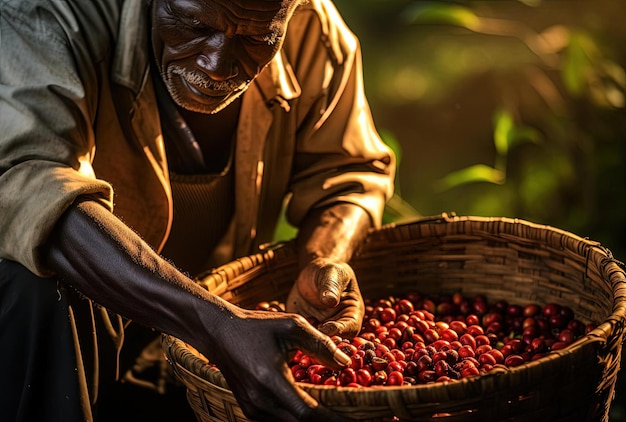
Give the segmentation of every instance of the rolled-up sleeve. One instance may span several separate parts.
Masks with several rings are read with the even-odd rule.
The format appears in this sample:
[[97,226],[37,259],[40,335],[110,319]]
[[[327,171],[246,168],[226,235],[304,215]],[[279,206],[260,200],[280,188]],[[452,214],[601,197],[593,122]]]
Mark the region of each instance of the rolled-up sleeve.
[[[28,8],[28,2],[21,2],[20,10],[13,9],[10,2],[3,2],[0,17],[0,39],[2,43],[0,50],[0,258],[16,260],[38,275],[48,275],[40,256],[41,248],[59,217],[78,195],[89,195],[112,210],[112,190],[109,184],[96,178],[91,164],[95,148],[92,121],[98,101],[87,99],[84,88],[86,71],[76,70],[86,49],[81,52],[80,39],[72,40],[77,44],[70,47],[67,38],[67,26],[71,27],[71,22],[60,23],[54,11],[38,8]],[[95,84],[95,79],[87,82]]]
[[299,28],[295,31],[303,40],[298,50],[287,48],[302,86],[301,105],[291,188],[291,198],[287,212],[287,219],[296,226],[310,209],[340,202],[352,203],[360,206],[370,213],[374,227],[380,226],[385,205],[394,192],[395,158],[392,151],[381,139],[375,127],[363,85],[361,51],[357,38],[349,31],[330,2],[321,2],[318,16],[313,13],[306,24],[299,23]]

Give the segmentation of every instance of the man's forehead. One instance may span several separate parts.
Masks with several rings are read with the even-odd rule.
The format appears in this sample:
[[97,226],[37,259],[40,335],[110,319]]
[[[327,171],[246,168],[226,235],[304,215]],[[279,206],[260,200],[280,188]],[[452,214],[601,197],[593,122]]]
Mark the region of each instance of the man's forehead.
[[241,19],[254,19],[271,18],[287,10],[292,6],[297,5],[302,0],[170,0],[171,2],[179,4],[192,3],[208,11],[215,10],[217,11],[222,10],[230,13],[235,17]]

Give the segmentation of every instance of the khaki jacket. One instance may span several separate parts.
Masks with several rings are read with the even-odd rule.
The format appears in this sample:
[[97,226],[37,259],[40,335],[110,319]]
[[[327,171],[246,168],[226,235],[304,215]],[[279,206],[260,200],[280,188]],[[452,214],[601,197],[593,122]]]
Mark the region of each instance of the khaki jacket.
[[[41,261],[40,250],[60,215],[79,195],[88,195],[112,211],[159,251],[166,240],[172,220],[172,202],[165,151],[148,59],[149,26],[146,2],[138,0],[58,1],[36,0],[2,0],[0,8],[0,258],[16,260],[40,276],[51,275]],[[395,165],[393,154],[377,135],[363,89],[359,43],[328,0],[314,0],[297,10],[289,26],[283,48],[243,96],[235,153],[236,216],[223,248],[223,261],[253,252],[258,245],[271,240],[284,198],[290,198],[286,216],[296,227],[310,208],[340,201],[355,203],[369,211],[376,226],[381,222],[385,201],[392,196]]]

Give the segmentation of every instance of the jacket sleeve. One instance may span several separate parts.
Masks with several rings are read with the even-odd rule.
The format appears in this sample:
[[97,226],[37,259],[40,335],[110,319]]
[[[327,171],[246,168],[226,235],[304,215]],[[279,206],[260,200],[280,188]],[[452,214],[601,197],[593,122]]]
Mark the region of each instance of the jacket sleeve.
[[287,212],[287,217],[291,223],[297,226],[311,208],[324,206],[339,202],[347,202],[361,206],[370,214],[374,228],[380,226],[386,201],[394,194],[395,158],[389,147],[383,143],[374,125],[369,105],[365,96],[362,75],[361,50],[357,39],[347,27],[330,1],[320,0],[311,2],[310,8],[301,10],[294,18],[301,20],[290,24],[288,36],[300,42],[287,41],[284,47],[303,91],[297,108],[299,123],[297,133],[297,142],[290,190],[291,198]]
[[95,148],[92,121],[97,108],[96,93],[92,92],[88,100],[84,86],[97,87],[94,69],[84,66],[90,53],[82,39],[79,26],[73,19],[66,2],[41,2],[36,1],[2,1],[0,17],[0,116],[0,258],[9,259],[19,262],[38,275],[48,274],[41,264],[39,252],[56,222],[66,208],[80,195],[89,195],[112,210],[112,186],[96,178],[91,163]]

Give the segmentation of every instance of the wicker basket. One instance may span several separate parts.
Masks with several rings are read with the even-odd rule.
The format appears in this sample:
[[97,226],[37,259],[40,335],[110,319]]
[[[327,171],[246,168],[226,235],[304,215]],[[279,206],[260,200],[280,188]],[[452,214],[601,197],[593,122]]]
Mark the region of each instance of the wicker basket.
[[[477,294],[518,304],[553,302],[571,307],[581,321],[601,323],[596,329],[566,348],[527,364],[453,382],[410,386],[361,389],[300,384],[314,398],[337,412],[361,421],[579,421],[607,421],[619,369],[626,317],[626,278],[623,266],[601,245],[561,230],[524,221],[502,218],[452,217],[445,215],[438,217],[387,226],[372,232],[352,262],[364,297],[379,298],[415,290],[433,294],[459,291],[470,297]],[[263,300],[284,300],[296,276],[296,256],[293,245],[288,243],[262,253],[240,259],[217,269],[201,281],[207,289],[229,301],[244,307],[251,307]],[[180,340],[164,335],[162,344],[178,378],[186,385],[188,400],[199,421],[247,421],[220,372],[207,365],[202,357]]]

